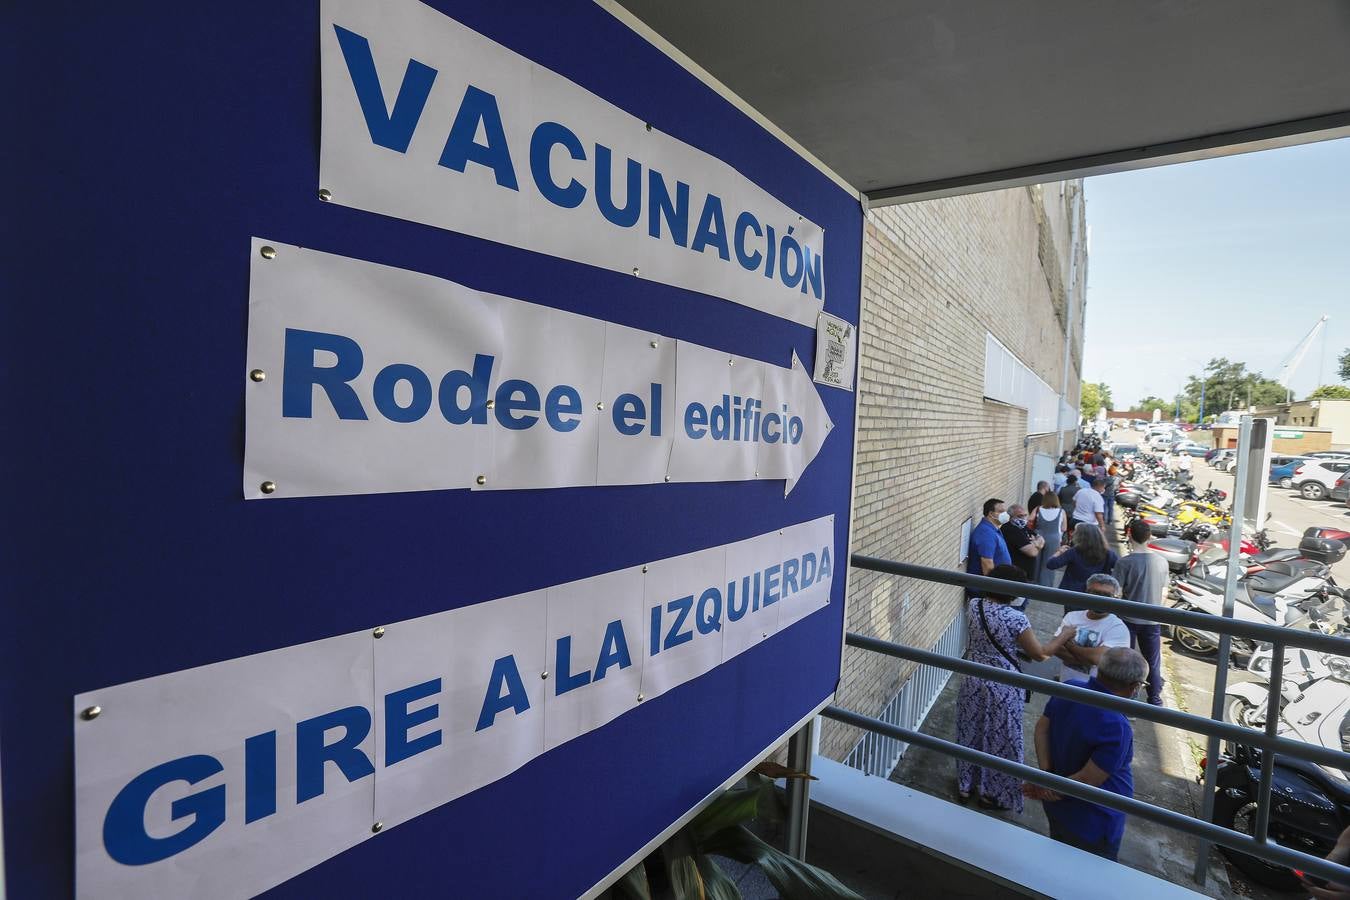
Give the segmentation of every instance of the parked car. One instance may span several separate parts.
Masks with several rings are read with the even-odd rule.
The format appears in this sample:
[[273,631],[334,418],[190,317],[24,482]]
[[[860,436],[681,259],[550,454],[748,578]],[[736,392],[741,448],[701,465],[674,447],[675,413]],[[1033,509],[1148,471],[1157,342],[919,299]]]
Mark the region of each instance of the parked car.
[[1337,480],[1333,486],[1329,494],[1329,498],[1334,501],[1345,501],[1347,506],[1350,507],[1350,474],[1346,474]]
[[1236,449],[1230,448],[1226,448],[1220,450],[1216,456],[1211,460],[1211,465],[1216,469],[1220,471],[1229,471],[1231,467],[1236,461]]
[[1137,458],[1139,452],[1139,448],[1137,444],[1115,444],[1112,449],[1112,453],[1115,458],[1119,460],[1125,460]]
[[1213,447],[1206,451],[1203,458],[1205,462],[1212,462],[1217,455],[1221,452],[1221,448]]
[[1191,423],[1184,423],[1179,426],[1181,431],[1186,432],[1190,432],[1195,430],[1196,426]]
[[1292,487],[1294,472],[1298,466],[1307,461],[1306,457],[1292,456],[1272,456],[1268,482],[1287,489]]
[[1176,453],[1185,453],[1191,456],[1196,457],[1202,456],[1207,452],[1209,448],[1194,441],[1188,440],[1182,440],[1171,446],[1171,452]]
[[1150,448],[1157,449],[1165,448],[1176,440],[1171,430],[1163,431],[1154,431],[1150,432],[1146,439],[1146,443]]
[[1350,461],[1328,460],[1310,460],[1299,465],[1294,471],[1291,484],[1305,499],[1314,500],[1326,499],[1335,485],[1338,479],[1350,470]]
[[1338,460],[1350,460],[1350,452],[1342,451],[1318,451],[1305,454],[1308,458],[1313,459]]

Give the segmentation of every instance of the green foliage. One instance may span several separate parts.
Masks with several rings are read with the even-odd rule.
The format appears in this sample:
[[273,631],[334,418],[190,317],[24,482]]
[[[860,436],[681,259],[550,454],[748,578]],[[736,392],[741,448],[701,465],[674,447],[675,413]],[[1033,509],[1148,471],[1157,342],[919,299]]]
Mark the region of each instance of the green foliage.
[[1342,385],[1322,385],[1309,394],[1307,399],[1350,399],[1350,388]]
[[1110,387],[1103,382],[1094,383],[1090,382],[1081,382],[1080,411],[1082,416],[1090,420],[1096,417],[1099,410],[1103,408],[1110,410],[1114,407]]
[[1209,361],[1201,373],[1189,377],[1183,392],[1183,418],[1194,418],[1195,413],[1185,414],[1187,400],[1197,409],[1203,384],[1207,410],[1219,410],[1245,407],[1249,404],[1256,406],[1267,406],[1286,401],[1287,391],[1283,386],[1259,373],[1248,371],[1244,363],[1232,362],[1225,358],[1214,358]]
[[1170,415],[1175,407],[1174,401],[1170,401],[1151,395],[1139,401],[1134,407],[1135,409],[1151,413],[1154,409],[1161,410]]
[[1338,359],[1338,375],[1341,381],[1350,382],[1350,348],[1347,348],[1344,352]]
[[[749,820],[774,821],[782,818],[784,801],[770,778],[752,772],[742,785],[726,791],[663,844],[661,850],[633,868],[614,886],[614,896],[634,900],[742,900],[738,888],[715,863],[714,854],[759,867],[784,900],[862,900],[858,895],[826,872],[801,861],[764,842],[744,825]],[[666,883],[653,885],[646,866],[656,866],[657,881]]]

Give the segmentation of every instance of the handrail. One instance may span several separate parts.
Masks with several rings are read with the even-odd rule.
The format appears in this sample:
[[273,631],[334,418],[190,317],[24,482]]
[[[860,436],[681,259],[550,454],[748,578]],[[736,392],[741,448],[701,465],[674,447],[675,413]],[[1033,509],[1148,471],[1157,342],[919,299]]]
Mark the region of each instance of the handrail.
[[1013,582],[949,570],[853,554],[851,564],[857,568],[929,581],[1023,597],[1168,624],[1185,626],[1216,633],[1310,649],[1350,657],[1350,638],[1323,634],[1319,632],[1243,621],[1138,602],[1107,598],[1096,595],[1021,582]]
[[1151,804],[1078,782],[1071,779],[963,746],[946,740],[891,724],[835,706],[828,706],[820,713],[824,717],[946,754],[982,767],[994,769],[1063,794],[1140,817],[1275,863],[1308,872],[1335,882],[1350,883],[1350,868],[1267,841],[1262,842],[1235,831]]
[[[1341,882],[1350,882],[1350,869],[1270,842],[1268,831],[1274,761],[1276,754],[1340,769],[1350,769],[1350,753],[1283,738],[1276,735],[1283,656],[1288,645],[1350,657],[1350,638],[1256,623],[1124,600],[853,554],[850,564],[861,569],[1118,614],[1136,619],[1194,628],[1221,635],[1221,648],[1234,636],[1271,643],[1274,654],[1271,678],[1266,686],[1268,723],[1262,732],[1218,720],[1218,704],[1212,717],[1207,718],[1017,672],[852,633],[845,635],[848,646],[1108,709],[1164,725],[1207,735],[1211,740],[1211,756],[1217,752],[1219,738],[1263,749],[1254,836],[1247,836],[1212,823],[1086,785],[1047,772],[833,706],[821,714],[867,730],[973,762],[1076,797],[1155,821],[1201,838],[1201,857],[1208,853],[1206,841],[1239,850],[1275,864],[1301,869]],[[1212,771],[1207,773],[1206,791],[1212,790]],[[1206,795],[1207,817],[1212,795]],[[1216,699],[1221,689],[1216,679]]]
[[1105,694],[1101,692],[955,657],[951,657],[850,632],[845,637],[846,645],[955,672],[961,674],[1106,708],[1131,716],[1252,746],[1338,769],[1350,769],[1350,753],[1275,736],[1237,725],[1133,700]]

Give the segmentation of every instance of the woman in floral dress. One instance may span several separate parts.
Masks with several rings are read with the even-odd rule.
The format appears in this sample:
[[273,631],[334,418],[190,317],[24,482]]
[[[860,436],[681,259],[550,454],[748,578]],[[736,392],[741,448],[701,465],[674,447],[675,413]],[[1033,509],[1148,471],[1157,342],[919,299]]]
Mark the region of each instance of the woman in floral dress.
[[[965,746],[1017,762],[1023,762],[1025,696],[1022,689],[965,675],[959,691],[957,741]],[[1010,671],[1020,670],[1015,661],[1018,648],[1031,660],[1041,661],[1053,655],[1074,634],[1071,628],[1044,645],[1039,642],[1025,614],[1008,605],[1016,598],[992,593],[967,603],[967,645],[965,659]],[[975,794],[985,807],[1022,812],[1023,802],[1020,778],[958,760],[958,794],[963,803]],[[1016,566],[1004,565],[993,568],[988,577],[1026,582],[1026,575]]]

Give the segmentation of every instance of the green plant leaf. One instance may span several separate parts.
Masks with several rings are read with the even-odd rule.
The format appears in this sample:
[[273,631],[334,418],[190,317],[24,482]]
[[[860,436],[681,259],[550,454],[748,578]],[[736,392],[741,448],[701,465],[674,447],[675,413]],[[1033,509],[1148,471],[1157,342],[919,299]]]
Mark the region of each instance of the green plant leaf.
[[661,847],[662,854],[669,882],[676,900],[706,900],[703,880],[695,857],[697,852],[690,828],[686,826],[672,835]]
[[708,900],[742,900],[742,895],[735,883],[731,881],[713,859],[706,855],[699,855],[696,859],[699,871],[702,876],[705,889]]
[[616,894],[628,900],[652,900],[650,885],[647,876],[645,865],[645,861],[641,861],[626,873],[614,886]]
[[737,826],[755,817],[760,794],[758,788],[734,788],[724,792],[715,799],[689,823],[688,827],[696,844],[709,837],[726,828]]
[[827,872],[796,859],[764,842],[743,826],[721,830],[701,842],[698,849],[703,853],[716,853],[741,862],[758,865],[784,900],[863,900],[860,896],[844,885]]

